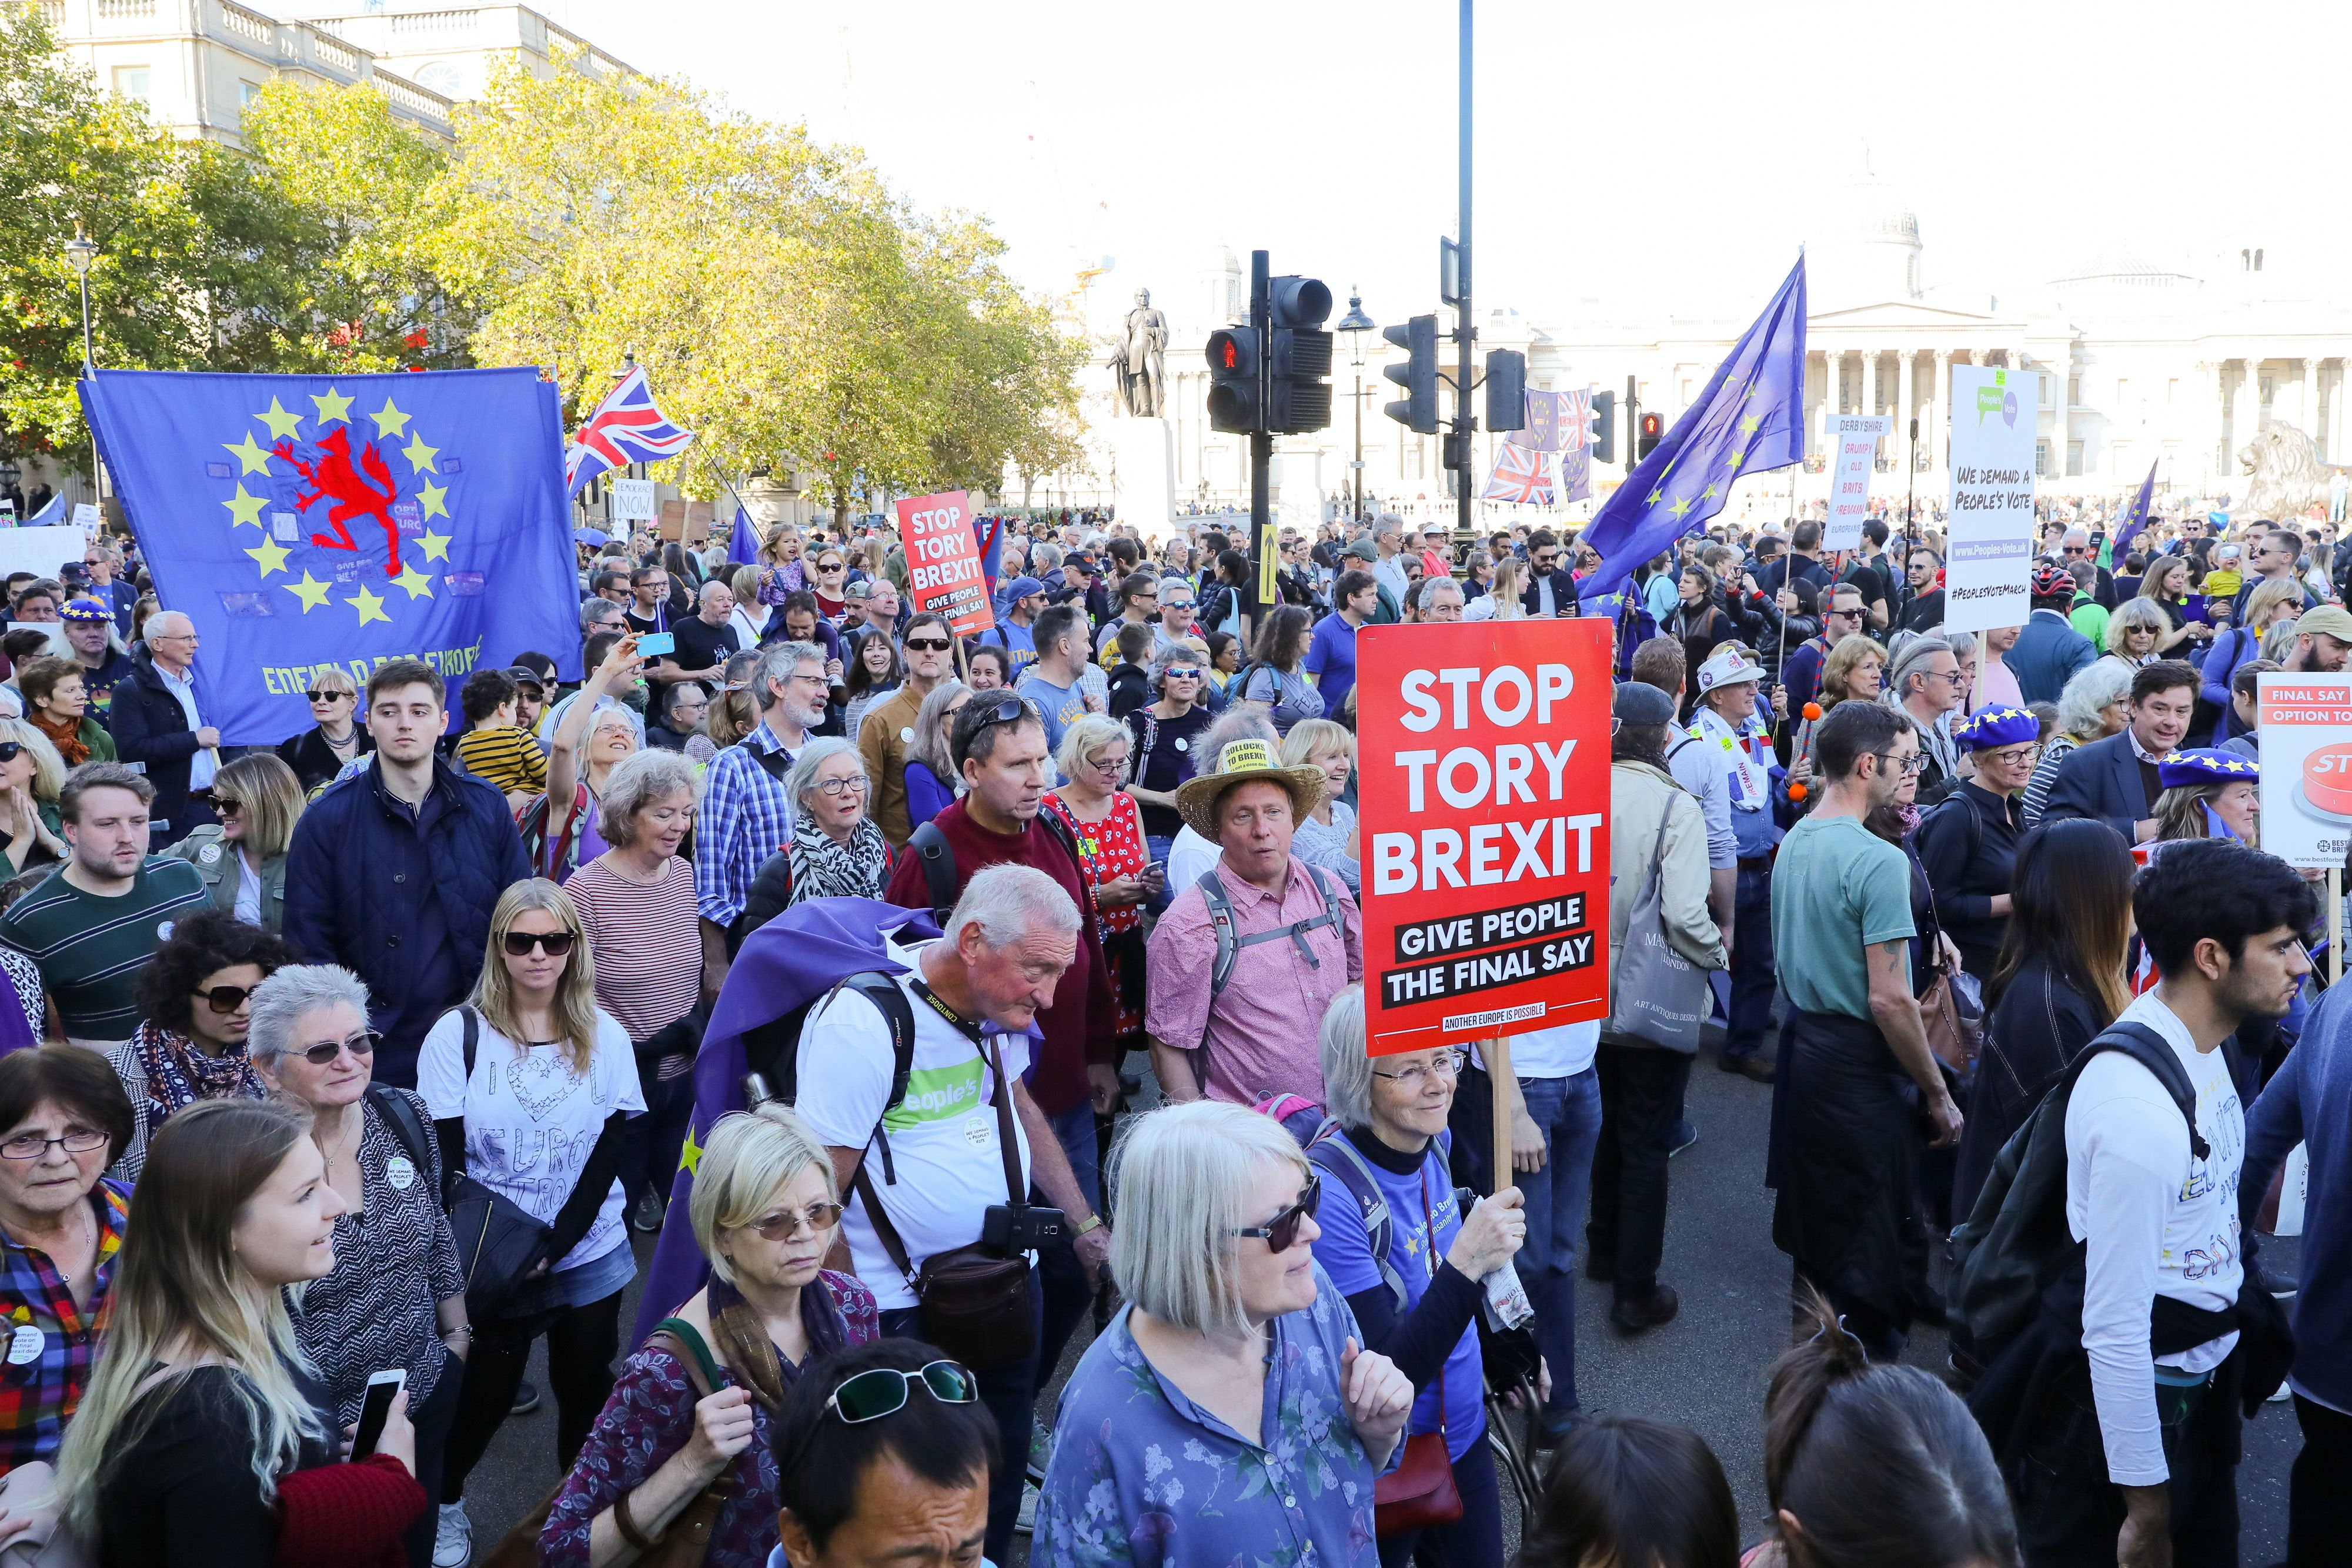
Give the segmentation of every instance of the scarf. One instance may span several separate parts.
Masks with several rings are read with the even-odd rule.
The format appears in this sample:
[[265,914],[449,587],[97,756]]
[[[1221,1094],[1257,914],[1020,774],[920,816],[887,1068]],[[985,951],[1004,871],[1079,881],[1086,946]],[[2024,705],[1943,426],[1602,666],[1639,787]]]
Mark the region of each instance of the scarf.
[[147,1020],[141,1023],[131,1039],[133,1050],[142,1065],[152,1106],[149,1120],[151,1133],[175,1111],[195,1101],[239,1098],[262,1100],[269,1094],[242,1046],[214,1059],[195,1048],[188,1038]]
[[68,769],[77,767],[89,758],[90,749],[79,737],[79,720],[56,721],[35,707],[26,716],[37,728],[53,743]]
[[822,1273],[801,1290],[799,1305],[802,1324],[808,1346],[807,1359],[799,1364],[785,1361],[769,1337],[757,1314],[738,1291],[713,1272],[708,1284],[706,1300],[714,1332],[728,1360],[762,1405],[772,1413],[780,1408],[784,1396],[807,1365],[847,1345],[847,1329]]
[[1701,741],[1717,746],[1731,764],[1731,805],[1737,810],[1757,812],[1769,804],[1771,785],[1768,763],[1759,760],[1757,750],[1769,750],[1769,733],[1760,737],[1750,734],[1746,726],[1736,730],[1715,708],[1701,704],[1688,732]]
[[870,818],[861,819],[846,843],[836,843],[805,813],[797,813],[788,852],[792,883],[790,902],[796,904],[814,898],[838,897],[881,899],[887,874],[888,856],[886,841]]

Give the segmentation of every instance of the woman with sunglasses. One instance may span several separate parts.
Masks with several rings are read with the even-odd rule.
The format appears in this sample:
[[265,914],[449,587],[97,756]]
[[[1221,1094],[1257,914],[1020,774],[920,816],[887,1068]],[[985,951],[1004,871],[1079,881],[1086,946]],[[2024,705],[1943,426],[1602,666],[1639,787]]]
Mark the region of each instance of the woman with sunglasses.
[[[369,995],[359,977],[340,967],[296,965],[278,970],[253,991],[248,1052],[266,1084],[311,1114],[310,1137],[324,1162],[324,1178],[344,1202],[333,1223],[333,1270],[309,1283],[296,1306],[295,1333],[333,1406],[339,1428],[357,1422],[371,1374],[404,1368],[407,1413],[415,1433],[415,1479],[429,1495],[436,1490],[471,1333],[455,1240],[440,1204],[441,1166],[422,1098],[409,1091],[371,1084],[377,1037],[369,1026]],[[425,1568],[431,1559],[436,1522],[429,1508],[408,1528],[405,1543],[412,1568]]]
[[811,583],[819,616],[838,625],[846,616],[848,606],[846,596],[846,558],[839,548],[828,545],[815,554]]
[[1065,732],[1055,758],[1064,782],[1045,793],[1041,806],[1061,819],[1077,849],[1080,865],[1093,889],[1097,931],[1111,969],[1121,1051],[1142,1049],[1145,948],[1143,915],[1146,904],[1165,889],[1165,867],[1151,867],[1138,802],[1124,790],[1135,742],[1125,724],[1103,715],[1088,714],[1075,721]]
[[278,756],[255,751],[222,768],[213,786],[216,823],[204,825],[160,852],[192,863],[208,889],[215,906],[274,934],[282,929],[286,852],[306,802],[294,773]]
[[1202,1099],[1131,1118],[1113,1153],[1112,1186],[1119,1203],[1110,1265],[1128,1302],[1087,1349],[1064,1390],[1032,1546],[1047,1562],[1085,1561],[1089,1542],[1146,1536],[1166,1564],[1258,1561],[1276,1542],[1332,1568],[1369,1568],[1374,1561],[1373,1490],[1411,1416],[1414,1387],[1391,1358],[1363,1348],[1356,1317],[1313,1253],[1320,1188],[1315,1170],[1281,1123],[1238,1105]]
[[[725,1477],[727,1488],[702,1560],[708,1568],[760,1568],[776,1543],[780,1462],[774,1437],[782,1401],[815,1359],[877,1339],[880,1319],[873,1292],[855,1277],[821,1268],[843,1213],[827,1150],[793,1112],[772,1101],[752,1113],[727,1114],[715,1124],[698,1161],[688,1210],[696,1240],[710,1268],[709,1281],[661,1326],[668,1339],[651,1341],[626,1361],[593,1430],[557,1496],[540,1540],[541,1562],[550,1568],[603,1568],[628,1562],[663,1533],[700,1494]],[[700,1397],[679,1351],[719,1373]]]
[[179,919],[136,979],[135,998],[142,1019],[131,1037],[107,1052],[133,1106],[133,1130],[110,1173],[117,1180],[134,1185],[142,1173],[148,1142],[171,1116],[198,1100],[265,1099],[269,1092],[247,1055],[252,992],[269,974],[296,959],[293,951],[276,936],[215,908]]
[[782,907],[828,897],[881,898],[888,879],[892,854],[868,810],[872,789],[858,749],[845,739],[827,737],[810,740],[795,759],[784,781],[795,810],[791,842],[761,869],[769,888],[755,887],[746,912],[761,911],[754,924],[764,923],[777,869],[789,877]]
[[0,876],[12,875],[29,867],[69,858],[69,849],[62,837],[58,802],[68,771],[55,747],[32,722],[20,718],[0,718],[0,853],[5,853],[6,867]]
[[280,743],[277,755],[293,769],[305,795],[332,780],[349,761],[373,749],[373,740],[358,719],[358,688],[352,676],[340,669],[325,669],[312,674],[305,696],[314,727]]
[[548,1340],[548,1382],[557,1402],[556,1462],[568,1471],[611,1389],[622,1293],[636,1271],[627,1236],[621,1175],[631,1139],[625,1122],[646,1112],[628,1033],[595,1002],[593,966],[577,908],[554,883],[537,878],[509,885],[494,909],[482,973],[467,1003],[441,1018],[425,1039],[418,1061],[418,1087],[433,1115],[446,1168],[469,1175],[551,1228],[543,1260],[487,1321],[479,1321],[447,1447],[436,1556],[462,1563],[473,1531],[462,1502],[466,1479],[510,1410],[535,1339]]
[[[1174,806],[1175,789],[1193,775],[1202,756],[1201,735],[1215,718],[1203,699],[1209,667],[1200,653],[1181,645],[1165,651],[1154,666],[1151,680],[1160,696],[1154,704],[1129,713],[1125,719],[1134,742],[1133,762],[1125,791],[1139,803],[1149,860],[1164,867],[1174,841],[1184,826]],[[1154,914],[1164,905],[1164,892],[1151,902]]]

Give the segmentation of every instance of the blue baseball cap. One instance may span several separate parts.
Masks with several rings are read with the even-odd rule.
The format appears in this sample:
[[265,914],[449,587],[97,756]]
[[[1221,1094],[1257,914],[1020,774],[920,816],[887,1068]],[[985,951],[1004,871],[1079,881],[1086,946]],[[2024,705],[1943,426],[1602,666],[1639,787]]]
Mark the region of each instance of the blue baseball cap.
[[1046,592],[1045,585],[1039,580],[1031,576],[1024,575],[1013,580],[1005,589],[1005,600],[1008,604],[1034,595]]

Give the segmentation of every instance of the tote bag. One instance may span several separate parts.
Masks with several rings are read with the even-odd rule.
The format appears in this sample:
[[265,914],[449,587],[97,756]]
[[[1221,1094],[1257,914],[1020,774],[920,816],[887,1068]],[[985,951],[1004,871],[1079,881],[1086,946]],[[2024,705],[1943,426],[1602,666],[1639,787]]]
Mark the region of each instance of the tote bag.
[[1611,1013],[1604,1032],[1690,1055],[1698,1051],[1702,1025],[1711,1011],[1712,998],[1706,974],[1671,946],[1663,915],[1662,876],[1663,846],[1673,801],[1669,799],[1640,894],[1631,915],[1612,983]]

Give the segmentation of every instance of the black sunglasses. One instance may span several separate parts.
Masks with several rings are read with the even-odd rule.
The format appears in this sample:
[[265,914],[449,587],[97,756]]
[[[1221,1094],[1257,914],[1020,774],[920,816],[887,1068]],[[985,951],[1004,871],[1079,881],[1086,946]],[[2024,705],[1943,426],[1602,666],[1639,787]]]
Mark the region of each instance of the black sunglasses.
[[15,760],[24,751],[22,743],[13,740],[0,741],[0,764]]
[[312,1065],[325,1066],[334,1061],[341,1051],[348,1050],[354,1058],[371,1058],[383,1036],[372,1030],[365,1030],[347,1040],[317,1042],[294,1051]]
[[918,638],[910,637],[904,640],[903,647],[908,652],[922,651],[945,652],[952,646],[951,641],[945,638]]
[[311,703],[329,702],[355,696],[355,693],[314,688],[305,691],[306,700]]
[[1303,1219],[1315,1214],[1319,1206],[1320,1189],[1319,1175],[1310,1172],[1306,1186],[1297,1202],[1280,1211],[1265,1226],[1241,1228],[1228,1233],[1238,1238],[1261,1238],[1266,1240],[1270,1251],[1278,1253],[1288,1250],[1295,1243]]
[[198,990],[193,993],[205,998],[210,1010],[216,1014],[226,1015],[236,1012],[252,993],[252,988],[224,985]]
[[242,813],[243,802],[237,799],[222,797],[215,795],[213,802],[216,815],[223,817],[235,816]]
[[570,932],[546,933],[528,933],[509,930],[502,938],[503,950],[509,956],[527,956],[534,946],[541,947],[548,956],[561,957],[572,952],[577,939],[576,934]]

